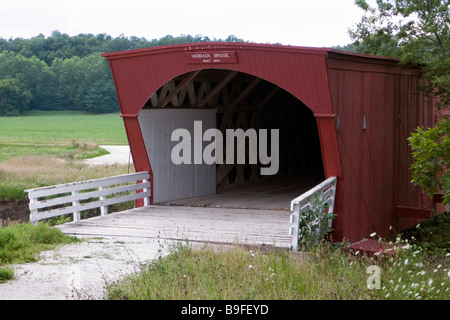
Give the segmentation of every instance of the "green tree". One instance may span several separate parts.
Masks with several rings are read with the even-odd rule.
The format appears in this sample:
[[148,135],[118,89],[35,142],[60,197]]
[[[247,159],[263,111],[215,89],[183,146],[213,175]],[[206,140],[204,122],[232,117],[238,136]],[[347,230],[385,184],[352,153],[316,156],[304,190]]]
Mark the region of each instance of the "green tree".
[[5,51],[0,54],[0,79],[5,79],[9,78],[18,80],[24,88],[31,92],[32,96],[32,100],[30,102],[30,109],[41,109],[47,105],[52,103],[53,92],[51,86],[53,82],[53,75],[46,63],[40,60],[35,56],[28,58],[10,51]]
[[[450,109],[450,12],[448,0],[376,0],[373,7],[365,0],[355,0],[355,4],[366,12],[360,23],[354,28],[349,31],[357,51],[363,53],[392,56],[399,58],[401,63],[419,66],[422,72],[421,92],[436,98],[438,109]],[[449,145],[450,121],[449,117],[444,116],[439,124],[432,128],[418,128],[409,139],[412,151],[413,163],[411,167],[414,184],[421,186],[423,190],[431,195],[440,189],[444,192],[444,202],[450,210]]]
[[2,79],[0,82],[0,116],[18,116],[23,114],[28,108],[30,101],[32,97],[30,92],[24,88],[24,86],[16,79]]
[[115,112],[119,111],[115,89],[111,74],[107,62],[100,55],[95,53],[83,58],[77,56],[67,59],[55,59],[52,65],[52,71],[56,80],[55,88],[56,92],[55,106],[59,109],[79,110],[94,113],[100,113]]
[[[144,38],[119,36],[114,38],[106,34],[79,34],[75,36],[70,36],[56,30],[48,37],[41,34],[30,39],[17,38],[5,40],[0,38],[0,79],[17,79],[25,89],[31,92],[32,98],[29,105],[29,109],[52,110],[81,110],[94,113],[115,112],[119,110],[115,89],[110,69],[105,59],[101,58],[100,53],[164,45],[210,41],[210,38],[199,35],[194,36],[186,35],[175,37],[169,35],[158,39],[148,40]],[[243,40],[232,35],[225,40],[215,39],[213,41],[243,42]]]

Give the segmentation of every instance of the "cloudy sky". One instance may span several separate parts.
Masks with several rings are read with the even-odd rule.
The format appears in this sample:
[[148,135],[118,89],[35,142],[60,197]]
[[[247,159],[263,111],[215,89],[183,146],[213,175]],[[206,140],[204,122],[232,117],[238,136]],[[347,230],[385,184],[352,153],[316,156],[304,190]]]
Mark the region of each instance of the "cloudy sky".
[[207,0],[169,0],[159,1],[130,0],[126,1],[108,0],[81,0],[73,1],[51,0],[14,0],[0,5],[0,38],[29,38],[42,34],[48,36],[55,30],[72,35],[83,33],[99,34],[105,33],[115,37],[121,35],[143,37],[149,40],[161,38],[166,35],[178,36],[184,34],[193,36],[198,35],[224,39],[230,35],[256,43],[279,43],[287,45],[326,47],[349,44],[350,40],[347,30],[358,22],[363,14],[361,10],[354,5],[354,0]]

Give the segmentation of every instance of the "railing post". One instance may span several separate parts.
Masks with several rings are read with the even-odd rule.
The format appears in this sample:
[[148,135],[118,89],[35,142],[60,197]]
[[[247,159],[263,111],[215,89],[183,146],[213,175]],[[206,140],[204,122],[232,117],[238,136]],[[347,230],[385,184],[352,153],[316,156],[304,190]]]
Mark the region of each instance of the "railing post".
[[[38,212],[38,209],[32,209],[34,210],[30,210],[30,214],[29,218],[30,222],[34,225],[37,225],[38,221],[37,222],[34,218],[34,214],[35,216]],[[32,196],[31,193],[28,194],[29,198],[29,203],[32,204],[37,202],[37,199]]]
[[[100,208],[101,216],[104,216],[108,214],[108,210],[107,206],[103,206],[103,204]],[[106,196],[100,196],[100,201],[102,201],[106,200]],[[101,191],[105,189],[103,186],[100,186],[99,189],[99,191]]]
[[[149,206],[150,204],[149,197],[144,197],[144,206]],[[148,188],[144,188],[143,191],[145,193],[147,193],[149,189]],[[145,183],[149,182],[149,179],[144,179],[143,182]]]
[[290,221],[292,225],[290,229],[290,234],[292,237],[292,243],[291,250],[294,251],[298,251],[299,228],[295,226],[299,226],[300,212],[300,206],[297,204],[295,204],[293,210],[294,208],[294,212],[290,217]]
[[[334,214],[334,210],[335,198],[337,186],[337,179],[336,179],[332,182],[331,187],[331,191],[329,205],[328,212],[332,214]],[[328,222],[328,228],[330,229],[332,226],[332,219],[329,219]]]
[[[81,220],[80,213],[80,211],[74,211],[73,214],[73,221],[77,221]],[[73,207],[78,207],[80,203],[78,202],[80,201],[73,201],[72,204]],[[78,191],[72,191],[72,195],[77,195],[78,193]]]

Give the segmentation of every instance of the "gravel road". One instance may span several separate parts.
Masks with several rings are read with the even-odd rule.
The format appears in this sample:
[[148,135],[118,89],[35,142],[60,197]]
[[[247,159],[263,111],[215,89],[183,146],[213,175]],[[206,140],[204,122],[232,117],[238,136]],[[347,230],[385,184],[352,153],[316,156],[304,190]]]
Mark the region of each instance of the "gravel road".
[[31,263],[12,265],[16,275],[14,279],[0,284],[0,300],[74,300],[101,299],[105,297],[105,286],[109,283],[119,280],[132,273],[139,271],[143,264],[148,263],[155,259],[166,255],[169,251],[170,246],[169,242],[161,243],[158,239],[106,237],[102,238],[85,238],[82,242],[62,246],[55,250],[42,252],[39,261]]
[[91,165],[102,165],[121,164],[126,165],[132,162],[132,158],[130,155],[130,150],[129,146],[115,146],[101,145],[100,147],[111,153],[109,154],[94,158],[84,160],[85,163]]

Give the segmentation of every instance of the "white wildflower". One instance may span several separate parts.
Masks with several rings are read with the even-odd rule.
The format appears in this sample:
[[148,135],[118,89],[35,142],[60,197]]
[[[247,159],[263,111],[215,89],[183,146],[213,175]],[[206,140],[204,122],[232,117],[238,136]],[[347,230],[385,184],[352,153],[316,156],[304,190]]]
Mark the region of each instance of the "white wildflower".
[[408,266],[409,259],[406,259],[404,262],[405,267],[407,264]]
[[249,269],[253,269],[253,265],[249,265],[248,269],[249,267]]

